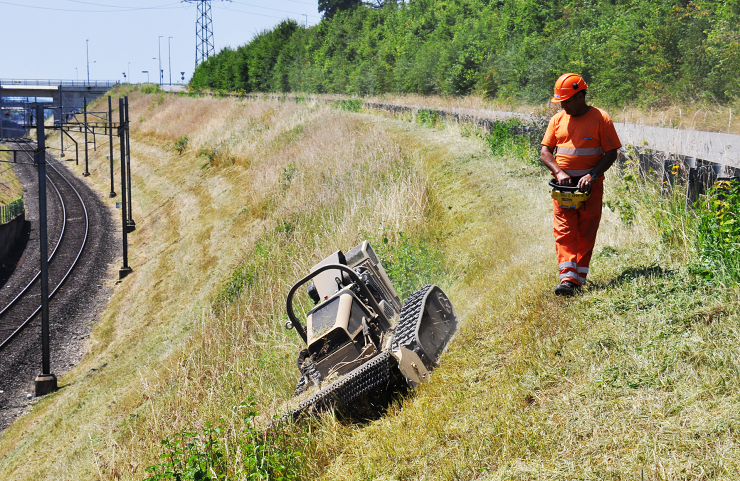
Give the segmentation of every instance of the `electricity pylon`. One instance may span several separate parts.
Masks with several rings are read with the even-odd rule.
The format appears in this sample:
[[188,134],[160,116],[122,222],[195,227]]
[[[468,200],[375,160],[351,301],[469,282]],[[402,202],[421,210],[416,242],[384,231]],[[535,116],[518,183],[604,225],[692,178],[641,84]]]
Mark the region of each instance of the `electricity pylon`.
[[182,0],[183,3],[193,3],[197,4],[196,34],[196,43],[195,68],[202,62],[206,60],[211,55],[215,53],[213,37],[213,29],[211,15],[211,0]]

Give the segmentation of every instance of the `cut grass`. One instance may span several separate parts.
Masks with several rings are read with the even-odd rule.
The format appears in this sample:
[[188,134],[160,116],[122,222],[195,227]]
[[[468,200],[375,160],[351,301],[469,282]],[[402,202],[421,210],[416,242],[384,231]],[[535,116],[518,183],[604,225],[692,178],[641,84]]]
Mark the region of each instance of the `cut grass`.
[[[648,187],[626,188],[613,172],[607,174],[606,200],[631,199],[633,223],[625,226],[618,212],[605,211],[588,289],[572,301],[555,298],[550,291],[557,278],[551,228],[551,206],[543,170],[528,160],[492,156],[486,141],[471,133],[471,126],[436,122],[432,128],[380,116],[343,112],[309,100],[300,103],[159,97],[131,92],[135,233],[130,236],[133,275],[120,284],[92,337],[90,351],[83,363],[62,379],[62,390],[44,399],[0,437],[0,477],[12,479],[141,479],[160,453],[159,440],[220,420],[233,431],[240,425],[239,403],[251,398],[262,413],[277,409],[291,393],[297,376],[293,362],[300,346],[296,335],[282,330],[285,292],[313,264],[338,248],[348,249],[363,238],[372,238],[389,263],[414,258],[409,276],[397,271],[393,281],[409,285],[432,278],[447,291],[461,319],[461,330],[428,383],[394,404],[382,419],[361,425],[340,423],[329,415],[294,437],[295,448],[303,453],[304,479],[732,479],[738,476],[737,429],[738,424],[737,288],[716,288],[692,276],[687,267],[693,260],[692,222]],[[108,192],[105,147],[93,158],[91,179],[101,192]],[[206,161],[196,155],[203,145],[222,153]],[[190,142],[181,155],[171,147],[185,134]]]

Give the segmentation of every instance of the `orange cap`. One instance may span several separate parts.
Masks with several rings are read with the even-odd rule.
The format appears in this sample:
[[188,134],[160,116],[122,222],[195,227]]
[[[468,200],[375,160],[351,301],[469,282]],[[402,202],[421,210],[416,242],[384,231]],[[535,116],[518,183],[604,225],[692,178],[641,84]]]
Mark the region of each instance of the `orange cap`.
[[554,91],[554,95],[550,102],[558,103],[568,99],[579,91],[588,89],[588,86],[580,75],[573,73],[567,73],[560,76],[555,83]]

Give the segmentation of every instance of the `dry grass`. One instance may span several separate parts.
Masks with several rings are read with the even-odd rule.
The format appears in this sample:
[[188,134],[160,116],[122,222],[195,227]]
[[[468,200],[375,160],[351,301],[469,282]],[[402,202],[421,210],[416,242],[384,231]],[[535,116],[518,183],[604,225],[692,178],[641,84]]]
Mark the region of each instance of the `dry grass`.
[[[666,105],[658,107],[645,107],[629,106],[618,108],[603,104],[597,100],[593,105],[608,110],[615,122],[620,122],[679,129],[740,134],[740,109],[735,105],[723,105],[707,102],[686,104],[680,103]],[[390,103],[400,105],[423,107],[514,112],[549,117],[557,111],[557,105],[548,102],[540,104],[525,104],[512,100],[491,100],[478,95],[459,97],[454,96],[444,97],[440,96],[402,95],[386,94],[386,95],[363,98],[368,101]]]
[[[17,199],[23,195],[23,187],[15,174],[11,163],[4,162],[0,162],[0,205],[4,205]],[[0,152],[0,161],[11,159],[7,152]]]
[[[63,389],[41,401],[0,437],[0,477],[12,479],[142,479],[144,467],[156,462],[161,438],[223,418],[226,426],[238,426],[240,402],[252,398],[261,412],[277,408],[293,389],[298,336],[282,329],[284,295],[293,281],[335,248],[347,249],[361,239],[389,236],[392,245],[401,230],[415,238],[442,238],[447,272],[440,280],[461,317],[461,329],[431,381],[395,404],[382,419],[362,425],[340,423],[329,415],[294,442],[305,454],[304,479],[736,479],[739,470],[737,428],[740,423],[737,288],[720,289],[692,276],[685,266],[693,261],[691,222],[648,188],[626,187],[612,174],[608,174],[606,200],[627,199],[633,204],[632,224],[624,225],[619,212],[605,211],[588,290],[572,301],[557,299],[550,292],[556,277],[549,198],[542,169],[520,159],[494,158],[468,125],[439,124],[434,129],[381,116],[346,113],[313,103],[193,99],[132,93],[134,214],[138,229],[131,237],[134,274],[119,285],[101,322],[96,326],[86,361],[62,379]],[[91,179],[102,192],[108,192],[104,146],[94,159]],[[189,146],[180,156],[172,145],[186,134]],[[670,233],[660,220],[674,219]]]
[[[34,411],[5,432],[0,443],[2,477],[64,479],[141,478],[144,467],[157,459],[159,440],[175,431],[223,417],[232,418],[232,407],[253,395],[260,410],[291,393],[295,376],[292,359],[298,349],[297,340],[282,329],[283,297],[289,282],[303,274],[312,264],[338,247],[349,248],[366,235],[423,229],[427,183],[382,124],[315,104],[253,102],[148,96],[133,93],[131,99],[134,213],[138,228],[130,237],[132,275],[119,285],[91,339],[90,350],[84,362],[61,380],[63,389],[36,404]],[[244,262],[259,265],[256,281],[239,303],[224,311],[214,311],[210,306],[236,266]],[[101,143],[91,162],[91,179],[101,192],[108,192],[107,146]],[[173,140],[186,133],[191,140],[181,156],[170,147]],[[32,451],[62,461],[52,464],[27,462]],[[202,154],[205,146],[222,148],[227,153],[210,158]],[[46,444],[49,435],[59,442]]]

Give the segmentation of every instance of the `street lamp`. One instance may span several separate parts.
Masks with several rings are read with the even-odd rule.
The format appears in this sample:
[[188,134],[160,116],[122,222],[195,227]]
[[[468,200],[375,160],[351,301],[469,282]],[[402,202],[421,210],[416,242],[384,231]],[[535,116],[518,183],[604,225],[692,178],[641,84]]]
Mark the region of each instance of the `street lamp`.
[[306,14],[302,14],[305,18],[305,28],[307,28],[307,16]]
[[159,36],[158,39],[158,50],[159,70],[159,81],[160,87],[162,84],[162,75],[161,54],[161,38],[163,38],[163,36]]
[[172,85],[171,80],[171,56],[170,39],[175,38],[173,37],[168,37],[168,69],[169,79],[169,83],[170,87]]
[[77,66],[76,68],[75,66],[76,76],[76,80],[79,81],[78,70]]
[[149,72],[147,69],[146,71],[142,71],[142,73],[146,73],[147,75],[147,83],[149,83]]

